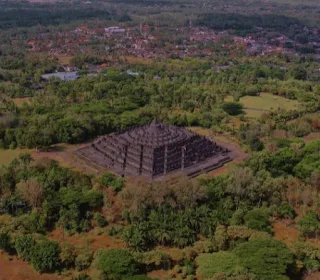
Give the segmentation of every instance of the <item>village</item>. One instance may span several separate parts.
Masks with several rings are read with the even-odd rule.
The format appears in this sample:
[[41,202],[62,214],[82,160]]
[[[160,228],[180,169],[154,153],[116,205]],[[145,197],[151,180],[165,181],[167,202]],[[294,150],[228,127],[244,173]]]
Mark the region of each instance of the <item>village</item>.
[[[79,26],[75,29],[54,34],[48,33],[41,33],[24,41],[24,45],[28,48],[30,52],[43,52],[53,56],[72,56],[87,53],[91,53],[101,56],[106,56],[114,58],[112,63],[115,63],[116,58],[130,56],[146,59],[179,58],[190,57],[206,57],[214,55],[217,46],[227,51],[235,58],[238,54],[252,56],[264,56],[272,54],[292,54],[298,56],[306,52],[305,48],[313,48],[312,56],[316,59],[320,59],[320,44],[319,29],[310,29],[303,27],[307,38],[305,43],[303,40],[293,40],[280,33],[269,35],[261,28],[260,32],[244,36],[240,36],[226,30],[222,31],[218,31],[205,27],[189,27],[165,28],[159,29],[152,26],[140,24],[139,26],[129,27],[112,26],[101,28],[90,28],[84,25]],[[99,72],[110,65],[104,63],[100,66],[89,70],[92,72]],[[69,66],[65,71],[70,72],[78,70]]]

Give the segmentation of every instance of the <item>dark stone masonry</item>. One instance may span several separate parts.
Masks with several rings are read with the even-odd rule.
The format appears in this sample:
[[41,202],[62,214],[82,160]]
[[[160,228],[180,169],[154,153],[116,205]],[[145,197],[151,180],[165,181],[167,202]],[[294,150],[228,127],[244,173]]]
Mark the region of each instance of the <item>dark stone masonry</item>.
[[77,151],[78,156],[93,164],[114,172],[122,176],[143,176],[151,179],[155,179],[174,172],[185,172],[189,177],[194,177],[202,173],[208,172],[222,166],[223,164],[232,160],[231,152],[205,137],[182,128],[174,126],[158,123],[154,121],[151,124],[130,129],[117,133],[106,135],[99,138],[88,146]]

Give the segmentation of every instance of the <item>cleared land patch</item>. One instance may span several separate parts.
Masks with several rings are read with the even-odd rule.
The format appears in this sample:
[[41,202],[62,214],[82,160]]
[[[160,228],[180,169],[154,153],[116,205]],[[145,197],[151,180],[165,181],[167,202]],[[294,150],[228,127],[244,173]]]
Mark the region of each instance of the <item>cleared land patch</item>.
[[126,248],[127,246],[123,241],[115,237],[110,236],[103,232],[98,233],[93,230],[84,234],[77,234],[69,236],[64,234],[61,229],[56,229],[47,235],[52,240],[58,241],[60,243],[64,242],[68,242],[74,246],[78,246],[89,245],[93,251],[95,251],[100,248]]
[[4,150],[0,149],[0,165],[6,165],[10,164],[12,160],[19,156],[19,155],[24,153],[28,153],[32,152],[32,150],[26,149],[20,149],[8,150]]
[[214,133],[212,130],[199,127],[188,127],[188,129],[201,135],[208,137],[213,141],[217,142],[218,144],[223,146],[227,148],[233,152],[235,157],[232,161],[219,168],[216,169],[206,174],[210,177],[221,175],[228,171],[230,165],[241,163],[248,158],[248,154],[244,151],[243,150],[238,142],[234,139],[227,135]]
[[59,61],[62,65],[66,65],[70,64],[70,62],[73,57],[73,56],[58,55],[56,56]]
[[[259,118],[263,113],[281,108],[287,110],[293,110],[297,108],[300,103],[296,100],[292,100],[282,97],[273,95],[270,93],[261,93],[260,96],[247,96],[241,97],[240,102],[244,106],[244,110],[247,116],[253,118]],[[225,98],[225,102],[232,102],[234,97],[229,96]]]
[[53,274],[41,274],[35,271],[32,266],[25,262],[15,257],[9,257],[7,254],[0,252],[0,280],[24,280],[28,279],[47,280],[66,280],[71,278],[64,277]]
[[16,106],[20,107],[25,103],[30,103],[32,99],[33,98],[28,97],[25,97],[21,98],[15,98],[11,100],[15,103]]

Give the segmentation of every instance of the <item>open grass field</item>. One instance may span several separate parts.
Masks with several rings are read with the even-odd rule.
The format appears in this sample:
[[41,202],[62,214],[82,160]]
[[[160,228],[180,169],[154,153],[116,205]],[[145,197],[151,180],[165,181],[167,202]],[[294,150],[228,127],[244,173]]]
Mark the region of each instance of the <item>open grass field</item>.
[[32,156],[35,161],[50,160],[54,160],[58,162],[61,167],[68,168],[78,172],[84,172],[88,174],[96,174],[100,171],[91,166],[87,165],[82,159],[76,156],[74,152],[81,147],[85,146],[87,144],[70,145],[72,144],[65,144],[61,143],[63,144],[58,144],[51,147],[50,149],[36,152],[35,150],[32,154]]
[[24,149],[6,150],[4,150],[0,149],[0,165],[6,165],[10,164],[12,160],[20,155],[20,154],[25,153],[30,153],[34,150]]
[[[121,59],[125,61],[126,63],[131,64],[136,64],[149,65],[153,63],[153,60],[148,58],[144,58],[132,56],[121,56]],[[112,60],[111,56],[110,58],[109,56],[108,59]]]
[[[241,98],[239,102],[244,106],[244,110],[247,116],[251,118],[260,118],[263,113],[281,108],[288,110],[293,110],[299,105],[299,101],[287,99],[279,96],[275,96],[269,93],[261,93],[260,96],[245,96]],[[233,101],[233,96],[229,96],[224,99],[228,102]]]

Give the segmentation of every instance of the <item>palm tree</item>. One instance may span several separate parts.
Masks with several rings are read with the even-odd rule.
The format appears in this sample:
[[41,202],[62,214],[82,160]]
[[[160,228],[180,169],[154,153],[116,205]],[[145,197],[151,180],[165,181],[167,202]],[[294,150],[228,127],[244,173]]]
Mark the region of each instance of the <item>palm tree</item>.
[[195,232],[186,226],[182,227],[183,226],[178,226],[174,232],[173,243],[180,248],[186,247],[186,246],[190,245],[196,241]]
[[172,233],[167,228],[163,227],[161,228],[155,229],[153,232],[153,234],[157,241],[158,244],[159,242],[162,246],[171,244],[172,240]]
[[214,235],[215,231],[217,225],[219,220],[218,219],[216,211],[212,211],[209,215],[209,213],[205,216],[202,218],[201,223],[200,233],[204,235],[205,236],[210,237]]

